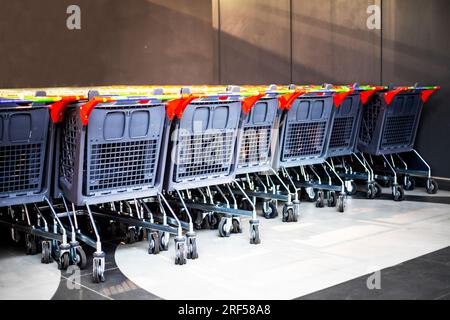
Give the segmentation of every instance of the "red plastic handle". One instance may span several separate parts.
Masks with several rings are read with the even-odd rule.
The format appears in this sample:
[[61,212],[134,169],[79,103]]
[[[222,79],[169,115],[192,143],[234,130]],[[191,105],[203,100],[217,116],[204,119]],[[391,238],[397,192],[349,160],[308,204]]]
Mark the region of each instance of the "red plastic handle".
[[253,107],[261,98],[265,96],[266,95],[262,93],[255,96],[252,96],[244,98],[242,102],[242,108],[245,114],[248,114]]
[[57,123],[62,121],[66,107],[71,103],[77,101],[80,97],[71,96],[69,97],[64,97],[60,100],[51,104],[49,107],[50,111],[50,115],[53,123]]
[[435,92],[441,88],[438,88],[436,89],[423,90],[421,93],[421,99],[423,103],[426,103],[430,96]]
[[169,118],[169,119],[173,120],[173,119],[176,115],[180,120],[183,112],[190,103],[194,100],[198,98],[198,96],[190,95],[189,96],[176,99],[169,101],[166,105],[166,112]]
[[88,123],[90,115],[92,111],[98,104],[106,102],[110,102],[114,100],[108,98],[104,98],[94,97],[86,103],[81,106],[80,109],[80,115],[82,123],[86,126]]
[[395,96],[399,94],[400,92],[408,90],[408,88],[401,87],[384,93],[384,97],[387,104],[388,105],[390,105]]
[[289,110],[295,100],[300,96],[305,94],[307,92],[305,91],[295,91],[297,92],[285,94],[278,97],[279,103],[280,108],[284,110]]
[[360,97],[362,104],[364,104],[365,105],[373,95],[374,94],[378,91],[380,91],[377,89],[372,89],[374,90],[369,90],[360,92]]
[[338,108],[347,97],[355,91],[352,88],[351,90],[344,92],[340,92],[336,93],[333,95],[333,99],[334,105]]

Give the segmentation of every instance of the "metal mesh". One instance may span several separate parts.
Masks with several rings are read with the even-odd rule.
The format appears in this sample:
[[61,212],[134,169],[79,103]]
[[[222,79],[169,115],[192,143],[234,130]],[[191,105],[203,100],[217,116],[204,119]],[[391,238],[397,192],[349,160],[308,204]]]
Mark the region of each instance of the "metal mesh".
[[179,143],[179,151],[177,157],[177,169],[176,176],[178,180],[206,177],[211,177],[228,174],[231,168],[231,163],[234,150],[235,133],[234,130],[210,130],[213,132],[208,132],[189,134],[180,134]]
[[42,143],[38,143],[34,144],[28,144],[14,145],[0,146],[0,193],[7,193],[31,191],[40,191],[42,180],[40,177],[42,176],[42,157],[44,156]]
[[91,145],[91,158],[88,164],[89,168],[88,190],[92,192],[95,191],[101,191],[126,187],[135,187],[142,186],[153,187],[155,179],[155,167],[157,159],[158,138],[151,140],[132,141],[124,142],[95,144]]
[[244,128],[244,133],[242,139],[242,143],[240,151],[239,166],[247,166],[256,165],[267,162],[269,158],[270,146],[271,126],[260,126]]
[[72,114],[68,114],[64,122],[62,136],[63,140],[61,146],[61,156],[60,175],[65,178],[67,182],[71,184],[73,183],[75,163],[77,139],[77,116],[73,111]]
[[360,141],[368,145],[371,141],[376,129],[377,121],[379,114],[381,111],[381,99],[370,99],[370,101],[364,109],[360,133]]
[[335,118],[334,121],[331,135],[330,139],[330,143],[329,148],[343,148],[350,147],[350,143],[351,141],[354,117],[342,117],[340,118]]
[[411,141],[412,137],[414,133],[415,115],[410,115],[406,116],[388,116],[386,120],[385,128],[383,132],[381,147],[397,146],[408,145]]
[[315,156],[321,156],[324,146],[326,126],[327,122],[325,121],[317,121],[319,122],[297,123],[289,124],[286,133],[283,155],[284,159],[293,158]]

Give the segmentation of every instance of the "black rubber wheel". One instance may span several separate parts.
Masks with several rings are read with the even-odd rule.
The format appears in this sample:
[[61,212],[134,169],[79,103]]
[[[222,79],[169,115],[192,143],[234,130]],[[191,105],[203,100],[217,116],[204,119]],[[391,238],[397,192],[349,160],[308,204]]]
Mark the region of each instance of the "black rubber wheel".
[[437,193],[439,189],[438,184],[434,179],[428,179],[426,183],[426,189],[428,194],[435,194]]
[[99,262],[94,259],[93,270],[93,279],[94,283],[98,283],[106,281],[105,280],[104,273]]
[[220,237],[229,237],[231,233],[231,227],[228,227],[227,224],[227,219],[226,217],[222,217],[219,222],[219,224],[218,228]]
[[151,254],[158,254],[160,251],[161,246],[159,237],[157,232],[150,232],[148,235],[148,240],[149,244],[148,253]]
[[70,263],[69,254],[68,252],[64,252],[60,258],[59,257],[58,264],[58,269],[62,270],[66,270],[68,267]]
[[324,192],[322,190],[318,190],[320,191],[317,191],[317,199],[315,205],[318,208],[323,208],[324,206]]
[[87,259],[86,254],[82,247],[77,247],[76,249],[77,263],[76,263],[78,267],[82,270],[86,268],[87,263]]
[[178,265],[182,265],[186,264],[186,258],[185,247],[185,243],[181,242],[177,243],[176,241],[176,249],[175,264]]
[[379,198],[382,194],[382,186],[377,182],[376,182],[373,184],[374,188],[374,198]]
[[187,258],[190,259],[197,259],[198,257],[198,253],[197,246],[196,237],[187,237],[187,247],[188,245],[187,252]]
[[369,199],[374,199],[375,197],[375,192],[376,194],[375,187],[374,183],[369,183],[368,185],[367,183],[366,192],[366,198]]
[[[318,196],[318,192],[312,188],[310,187],[309,187],[305,189],[305,196],[307,200],[307,201],[311,202],[315,202],[317,200]],[[309,189],[309,193],[308,191]]]
[[169,233],[168,233],[161,231],[160,230],[159,234],[160,250],[161,251],[167,251],[169,247],[170,236]]
[[37,252],[37,246],[38,242],[35,236],[30,234],[26,234],[25,236],[26,254],[29,255],[35,255]]
[[406,175],[403,180],[403,186],[404,190],[409,191],[411,191],[415,189],[416,183],[414,178],[410,176]]
[[337,200],[337,204],[338,212],[343,213],[345,210],[345,199],[344,195],[340,194]]
[[337,196],[335,192],[333,191],[329,192],[328,191],[327,203],[328,207],[336,207],[337,203]]
[[213,213],[207,216],[207,217],[209,220],[209,225],[211,230],[214,230],[218,228],[219,226],[218,221],[219,223],[219,221],[218,217],[216,213]]
[[347,190],[347,187],[346,190],[347,195],[353,196],[354,195],[357,193],[357,186],[355,182],[353,181],[349,182],[351,183],[351,190]]
[[133,228],[129,228],[126,233],[126,243],[131,244],[135,243],[137,239],[136,232],[137,231]]
[[230,232],[235,233],[243,233],[242,228],[240,220],[233,218],[232,221],[232,231]]
[[47,241],[43,243],[42,248],[41,258],[41,262],[45,264],[48,264],[52,262],[51,251],[50,246],[51,248],[51,244]]
[[259,225],[257,224],[251,224],[250,239],[250,244],[260,244],[261,242],[259,229]]
[[400,201],[404,200],[404,192],[403,188],[399,185],[395,186],[393,186],[393,197],[394,201]]
[[282,216],[282,222],[292,222],[294,217],[294,209],[292,205],[288,205],[286,203],[283,207]]
[[266,219],[273,219],[278,216],[278,211],[276,206],[274,202],[272,201],[268,201],[267,207],[268,207],[266,211],[265,208],[265,204],[263,204],[263,208],[262,210],[263,214]]

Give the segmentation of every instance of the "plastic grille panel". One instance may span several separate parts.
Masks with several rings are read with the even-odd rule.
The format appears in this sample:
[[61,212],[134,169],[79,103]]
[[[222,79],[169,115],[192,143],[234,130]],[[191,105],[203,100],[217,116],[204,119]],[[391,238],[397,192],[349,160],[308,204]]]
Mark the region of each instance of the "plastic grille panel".
[[235,134],[235,130],[211,130],[207,132],[188,134],[180,134],[179,141],[179,149],[177,163],[177,170],[176,175],[177,181],[187,180],[197,178],[210,178],[222,175],[227,175],[230,171],[234,150]]
[[284,146],[283,157],[285,159],[304,157],[320,156],[324,148],[324,144],[326,127],[327,121],[317,121],[319,122],[295,123],[289,124],[287,129]]
[[145,140],[122,142],[95,144],[91,145],[91,157],[89,165],[88,190],[91,192],[107,191],[114,189],[128,187],[138,187],[140,186],[153,187],[155,179],[155,168],[157,160],[157,152],[159,139],[154,139],[150,140]]
[[379,115],[381,111],[381,99],[372,99],[368,101],[370,101],[364,109],[362,118],[362,122],[360,132],[360,141],[368,145],[371,141],[376,129],[377,121]]
[[415,125],[415,115],[410,115],[406,116],[389,116],[387,117],[382,139],[381,146],[384,147],[408,145],[413,137]]
[[64,122],[63,130],[62,134],[61,155],[61,159],[60,172],[61,176],[65,178],[68,183],[72,184],[74,176],[74,170],[76,159],[77,133],[77,116],[73,111],[72,114],[67,116]]
[[335,118],[334,121],[330,141],[329,148],[342,148],[349,147],[351,141],[354,117],[343,117],[341,118]]
[[7,193],[31,191],[39,192],[41,188],[42,162],[42,158],[44,155],[42,151],[43,145],[42,143],[38,143],[34,144],[27,144],[0,146],[0,193]]
[[240,148],[239,165],[240,167],[245,166],[249,166],[261,164],[268,162],[270,150],[271,126],[260,126],[244,128],[244,133],[242,139],[241,150]]

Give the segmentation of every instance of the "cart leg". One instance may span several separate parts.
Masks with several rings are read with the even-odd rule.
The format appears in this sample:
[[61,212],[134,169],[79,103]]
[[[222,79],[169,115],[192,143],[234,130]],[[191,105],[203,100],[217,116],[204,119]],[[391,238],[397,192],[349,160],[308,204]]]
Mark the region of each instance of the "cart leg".
[[198,257],[198,251],[197,247],[196,234],[194,231],[194,227],[192,218],[190,213],[187,207],[179,190],[176,190],[178,196],[188,217],[189,221],[189,230],[186,234],[187,252],[187,259],[197,259]]
[[243,189],[235,179],[234,184],[238,187],[240,191],[247,200],[251,204],[253,212],[252,217],[250,221],[250,244],[260,244],[261,240],[260,238],[259,225],[259,221],[257,216],[256,211],[255,205],[251,202],[248,196]]
[[86,205],[87,210],[90,221],[96,237],[96,250],[93,256],[93,281],[96,283],[105,282],[105,277],[104,273],[105,269],[105,254],[102,250],[102,246],[100,236],[94,219],[89,205]]
[[437,183],[432,177],[431,172],[431,168],[430,166],[420,154],[414,149],[412,150],[414,153],[423,163],[424,163],[428,170],[428,174],[427,181],[426,185],[427,193],[431,194],[435,194],[437,193],[439,188]]

